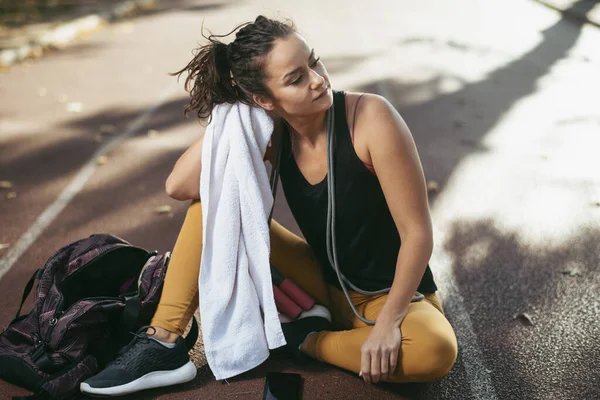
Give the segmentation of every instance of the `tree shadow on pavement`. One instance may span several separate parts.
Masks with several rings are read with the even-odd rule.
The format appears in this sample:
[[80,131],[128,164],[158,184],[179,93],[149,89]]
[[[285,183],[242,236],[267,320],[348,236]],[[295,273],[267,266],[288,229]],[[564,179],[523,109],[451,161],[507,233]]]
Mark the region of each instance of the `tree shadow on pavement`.
[[[2,168],[6,173],[13,171],[22,171],[18,174],[19,184],[25,188],[29,187],[34,191],[41,185],[59,177],[66,176],[80,169],[95,151],[99,149],[113,138],[124,132],[128,127],[140,114],[140,108],[125,109],[116,107],[112,109],[105,109],[98,113],[76,119],[72,119],[65,123],[48,128],[49,131],[59,132],[67,128],[81,133],[81,135],[64,137],[64,140],[53,140],[44,144],[39,144],[32,150],[17,158],[10,157],[12,153],[23,140],[16,136],[12,139],[3,141],[3,146],[0,150],[0,159],[3,159]],[[183,108],[188,102],[188,98],[181,98],[163,104],[152,116],[149,122],[132,137],[144,136],[150,128],[164,133],[186,123],[196,123],[191,113],[189,118],[183,118]],[[39,166],[33,174],[22,174],[34,165]],[[100,133],[103,125],[112,127],[110,133]],[[101,135],[101,142],[96,142],[97,136]],[[166,162],[171,162],[172,158],[168,156]],[[164,163],[162,172],[167,171]],[[161,185],[157,188],[162,190],[165,185]],[[28,194],[26,188],[22,195]],[[123,176],[124,181],[129,179]],[[66,153],[70,157],[64,157]],[[177,156],[182,152],[178,151]]]
[[[429,101],[413,104],[402,100],[419,87],[400,83],[390,79],[359,87],[358,91],[377,93],[381,85],[398,96],[394,103],[413,133],[427,179],[437,181],[442,189],[462,159],[475,153],[487,151],[483,139],[517,101],[536,92],[538,80],[546,76],[557,62],[566,57],[579,38],[583,24],[563,19],[541,32],[543,38],[535,47],[518,59],[490,73],[485,80],[466,84],[460,91],[439,95]],[[489,224],[484,223],[456,231],[449,240],[450,252],[455,253],[456,242],[463,240],[465,235],[470,232],[474,238],[482,235],[482,229],[500,249],[478,266],[477,273],[458,260],[453,266],[460,292],[468,303],[477,305],[481,308],[473,311],[476,333],[483,341],[486,354],[493,354],[502,361],[502,382],[493,380],[498,393],[508,394],[512,385],[519,388],[520,395],[535,393],[534,387],[527,388],[527,377],[522,375],[524,367],[523,355],[504,356],[515,349],[515,343],[494,342],[494,335],[509,328],[520,329],[510,315],[505,315],[509,322],[486,320],[498,316],[498,309],[480,303],[486,292],[482,290],[491,282],[501,287],[515,286],[516,296],[526,310],[528,304],[543,304],[556,298],[555,290],[564,277],[554,269],[536,268],[561,260],[561,252],[548,249],[520,249],[516,240],[491,230]],[[461,382],[467,382],[465,368],[461,363],[469,362],[460,356],[451,374],[441,381],[428,384],[384,385],[396,393],[418,399],[435,398],[454,399],[458,393],[465,393],[465,388],[459,388]],[[449,41],[446,45],[460,51],[485,52],[489,49],[472,49]],[[584,246],[592,246],[599,242],[599,232],[590,232]],[[410,43],[430,43],[427,39],[414,38],[399,43],[400,46]],[[513,255],[509,265],[497,263],[504,253]],[[434,91],[438,83],[435,79],[426,84]],[[514,276],[523,276],[533,280],[515,281]],[[501,292],[491,295],[500,300],[506,293]],[[430,200],[435,205],[436,193],[430,193]],[[580,377],[586,376],[579,366]],[[585,256],[591,261],[592,251]],[[510,313],[521,312],[511,308]],[[496,266],[491,264],[495,255]],[[447,315],[451,323],[454,316]],[[500,398],[522,398],[512,396]]]

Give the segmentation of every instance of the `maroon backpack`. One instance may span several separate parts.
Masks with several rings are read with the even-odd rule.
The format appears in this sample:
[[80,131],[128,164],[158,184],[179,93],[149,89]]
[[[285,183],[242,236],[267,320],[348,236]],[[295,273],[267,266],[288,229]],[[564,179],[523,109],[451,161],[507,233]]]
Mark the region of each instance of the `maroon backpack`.
[[[35,395],[27,398],[69,399],[79,394],[79,383],[96,374],[117,355],[118,351],[132,339],[130,332],[149,324],[159,302],[166,270],[170,259],[170,253],[160,254],[156,251],[151,253],[111,234],[96,234],[61,248],[32,277],[25,287],[23,298],[16,317],[0,335],[0,378],[33,391]],[[22,307],[34,284],[35,280],[39,280],[34,306],[28,315],[19,316]],[[186,341],[188,348],[193,347],[198,335],[196,319]]]

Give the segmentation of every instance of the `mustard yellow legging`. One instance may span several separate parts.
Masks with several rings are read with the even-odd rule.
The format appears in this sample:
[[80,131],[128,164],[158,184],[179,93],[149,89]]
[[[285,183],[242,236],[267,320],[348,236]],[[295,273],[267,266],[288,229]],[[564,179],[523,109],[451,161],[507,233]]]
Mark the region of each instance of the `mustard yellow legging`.
[[[320,267],[309,245],[302,239],[273,220],[270,230],[271,240],[271,262],[282,274],[295,282],[317,301],[332,312],[333,331],[323,331],[310,337],[306,345],[307,353],[313,358],[356,373],[360,371],[362,345],[373,328],[363,322],[354,315],[343,292],[323,280]],[[387,380],[393,382],[425,382],[442,378],[450,371],[457,357],[457,342],[453,329],[445,317],[439,301],[434,293],[427,293],[423,301],[410,304],[408,313],[401,326],[402,342],[397,367]],[[190,206],[173,250],[160,302],[151,324],[181,335],[198,306],[198,280],[202,247],[202,213],[201,204],[197,199]],[[370,296],[349,290],[352,301],[359,312],[367,318],[375,320],[387,298],[387,294]]]

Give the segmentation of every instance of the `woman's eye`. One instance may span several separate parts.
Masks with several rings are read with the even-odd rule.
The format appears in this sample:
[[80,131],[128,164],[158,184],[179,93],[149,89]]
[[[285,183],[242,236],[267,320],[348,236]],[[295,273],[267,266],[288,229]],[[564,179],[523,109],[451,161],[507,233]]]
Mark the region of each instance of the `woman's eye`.
[[[300,83],[302,79],[302,75],[300,75],[296,80],[291,82],[292,85],[296,85]],[[319,61],[320,61],[320,57],[319,57],[311,64],[311,68],[312,68],[316,67]]]

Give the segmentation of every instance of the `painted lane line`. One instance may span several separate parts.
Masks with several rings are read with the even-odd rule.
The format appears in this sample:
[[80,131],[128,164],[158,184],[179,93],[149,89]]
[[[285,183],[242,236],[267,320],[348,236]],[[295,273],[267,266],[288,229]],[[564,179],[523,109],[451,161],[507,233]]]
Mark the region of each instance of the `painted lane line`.
[[123,133],[113,139],[94,153],[91,157],[69,184],[61,193],[58,198],[39,215],[35,221],[10,249],[4,257],[0,258],[0,280],[11,268],[14,264],[56,218],[60,213],[83,188],[92,176],[98,167],[97,159],[113,150],[125,140],[139,131],[158,108],[163,105],[170,95],[179,87],[173,84],[168,86],[159,97],[158,101],[149,107],[136,118],[126,129]]

